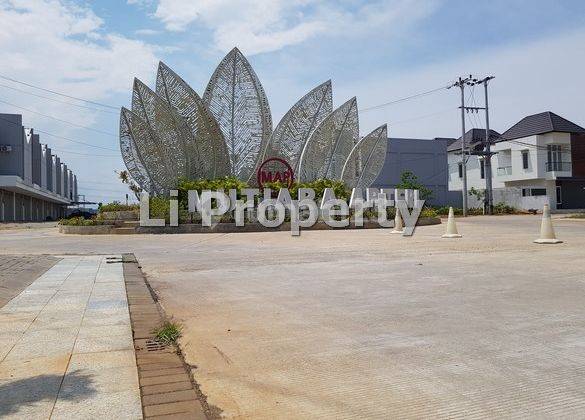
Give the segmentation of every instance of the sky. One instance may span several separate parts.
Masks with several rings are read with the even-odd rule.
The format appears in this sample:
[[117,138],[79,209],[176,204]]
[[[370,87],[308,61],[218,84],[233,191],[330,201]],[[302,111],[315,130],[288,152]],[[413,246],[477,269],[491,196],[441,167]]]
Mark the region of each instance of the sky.
[[[356,95],[360,111],[360,133],[364,135],[383,123],[388,123],[390,137],[432,138],[460,136],[459,90],[447,89],[375,109],[368,108],[450,85],[459,75],[496,76],[489,86],[490,127],[501,133],[525,116],[549,110],[585,127],[585,1],[498,0],[486,1],[440,0],[106,0],[95,1],[35,0],[0,0],[0,113],[18,113],[24,116],[24,125],[40,131],[41,138],[78,176],[79,192],[92,202],[124,201],[127,188],[118,181],[116,172],[125,169],[119,150],[119,106],[129,107],[134,76],[153,86],[158,61],[163,60],[201,95],[215,67],[235,45],[248,57],[266,92],[275,124],[300,97],[325,80],[332,79],[335,106]],[[483,106],[483,88],[466,91],[467,105]],[[108,106],[81,102],[8,80],[15,80]],[[467,116],[467,128],[485,128],[484,114]]]

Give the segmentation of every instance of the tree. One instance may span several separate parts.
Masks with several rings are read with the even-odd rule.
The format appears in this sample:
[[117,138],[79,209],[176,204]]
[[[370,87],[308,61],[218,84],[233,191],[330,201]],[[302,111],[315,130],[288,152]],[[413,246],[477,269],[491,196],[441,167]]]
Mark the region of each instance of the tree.
[[485,215],[487,212],[487,207],[488,203],[487,202],[486,193],[485,189],[475,189],[473,186],[468,192],[470,196],[475,196],[477,200],[483,203],[483,211]]
[[131,177],[128,171],[124,170],[120,171],[115,171],[119,178],[123,184],[127,184],[129,188],[134,194],[137,200],[141,199],[140,198],[140,193],[142,192],[142,188],[139,187],[134,181]]
[[427,187],[419,181],[417,176],[412,172],[407,170],[402,172],[401,177],[401,182],[395,186],[400,189],[406,189],[419,190],[419,195],[420,199],[427,200],[433,198],[433,191]]

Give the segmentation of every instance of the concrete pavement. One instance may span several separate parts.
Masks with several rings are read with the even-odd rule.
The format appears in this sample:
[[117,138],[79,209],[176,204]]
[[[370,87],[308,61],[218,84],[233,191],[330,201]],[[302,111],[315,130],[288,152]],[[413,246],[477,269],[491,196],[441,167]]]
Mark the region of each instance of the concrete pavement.
[[557,236],[566,243],[550,246],[533,244],[540,227],[540,216],[500,216],[456,219],[462,239],[440,239],[444,225],[419,228],[412,238],[396,237],[383,230],[303,232],[299,239],[282,233],[78,237],[60,235],[53,230],[5,231],[2,238],[12,252],[27,252],[33,242],[35,253],[111,253],[134,252],[158,293],[167,312],[185,325],[181,346],[209,403],[220,408],[226,417],[243,418],[560,418],[585,417],[584,329],[585,325],[585,220],[554,220]]
[[142,418],[142,412],[127,300],[121,264],[109,264],[106,256],[67,256],[46,272],[0,310],[0,418],[39,418],[72,419],[104,417],[115,418]]

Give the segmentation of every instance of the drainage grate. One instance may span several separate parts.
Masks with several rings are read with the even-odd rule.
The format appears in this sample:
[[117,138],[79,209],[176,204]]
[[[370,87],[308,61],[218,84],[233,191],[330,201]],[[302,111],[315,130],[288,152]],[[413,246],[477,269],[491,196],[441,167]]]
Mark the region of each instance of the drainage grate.
[[153,339],[147,339],[146,342],[146,347],[147,351],[158,351],[163,350],[167,347],[165,344]]

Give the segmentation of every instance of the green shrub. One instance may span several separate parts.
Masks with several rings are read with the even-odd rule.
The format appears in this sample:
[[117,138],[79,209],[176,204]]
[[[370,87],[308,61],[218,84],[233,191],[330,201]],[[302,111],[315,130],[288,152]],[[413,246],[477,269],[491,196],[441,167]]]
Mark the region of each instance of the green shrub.
[[420,217],[424,217],[433,218],[438,216],[438,212],[434,208],[428,207],[424,207],[421,212]]
[[[443,207],[439,207],[435,208],[437,214],[443,216],[444,216],[448,215],[449,211],[449,207],[447,206],[441,206]],[[455,207],[454,209],[454,213],[456,211]]]
[[469,208],[468,211],[468,215],[483,215],[484,213],[482,208],[476,207],[474,208]]
[[59,222],[60,225],[69,226],[93,226],[99,224],[94,221],[95,220],[90,219],[86,219],[82,217],[71,217],[73,218],[65,219],[61,219]]
[[327,179],[319,179],[314,181],[302,183],[294,182],[292,188],[290,189],[292,198],[297,200],[298,196],[298,188],[312,188],[315,192],[315,200],[319,201],[323,196],[325,188],[332,188],[336,198],[348,201],[351,195],[351,192],[342,181]]
[[113,201],[112,203],[102,204],[99,205],[98,210],[101,214],[103,212],[126,211],[139,210],[139,204],[133,204],[129,205],[123,204],[117,201]]
[[494,206],[494,214],[512,214],[517,213],[517,209],[513,207],[500,202],[495,205]]
[[410,189],[419,191],[419,195],[421,199],[428,200],[433,198],[433,191],[420,182],[417,176],[412,172],[407,170],[402,172],[401,177],[401,182],[395,186],[396,188],[403,189]]

